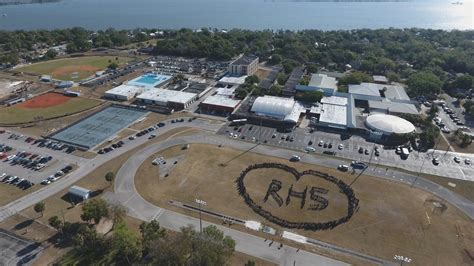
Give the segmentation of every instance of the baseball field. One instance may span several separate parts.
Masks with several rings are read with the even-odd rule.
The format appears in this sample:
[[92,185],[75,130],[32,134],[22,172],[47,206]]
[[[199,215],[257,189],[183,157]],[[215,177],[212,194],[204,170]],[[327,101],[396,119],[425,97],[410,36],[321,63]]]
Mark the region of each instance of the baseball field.
[[19,123],[27,123],[61,116],[76,113],[91,108],[100,104],[99,101],[91,99],[79,97],[69,97],[59,93],[50,92],[37,96],[17,105],[1,108],[0,109],[0,123],[8,124]]
[[93,75],[97,72],[105,69],[113,62],[114,62],[121,66],[133,60],[133,58],[126,57],[104,56],[86,56],[82,57],[76,57],[47,61],[33,64],[16,69],[19,71],[41,75],[49,75],[54,79],[62,80],[79,81]]

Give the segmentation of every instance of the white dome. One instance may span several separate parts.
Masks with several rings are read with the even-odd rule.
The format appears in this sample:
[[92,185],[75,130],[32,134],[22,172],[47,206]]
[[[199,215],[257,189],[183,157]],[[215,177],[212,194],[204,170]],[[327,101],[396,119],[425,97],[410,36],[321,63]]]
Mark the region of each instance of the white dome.
[[251,111],[261,115],[265,115],[282,118],[288,115],[292,112],[295,102],[292,98],[286,98],[267,96],[262,97],[258,97],[254,102]]
[[384,114],[374,114],[367,117],[366,124],[370,129],[385,133],[386,134],[390,134],[394,133],[399,134],[405,134],[412,133],[415,129],[414,125],[410,122],[402,118],[396,116]]

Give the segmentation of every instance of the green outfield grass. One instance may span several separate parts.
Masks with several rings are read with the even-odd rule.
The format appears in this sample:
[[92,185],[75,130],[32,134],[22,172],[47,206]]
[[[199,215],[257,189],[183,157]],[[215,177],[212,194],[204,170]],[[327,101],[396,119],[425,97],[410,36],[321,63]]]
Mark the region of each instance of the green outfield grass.
[[2,108],[0,110],[0,123],[22,123],[33,122],[37,120],[44,119],[52,118],[75,113],[94,107],[100,104],[100,102],[96,100],[83,98],[79,97],[72,98],[65,103],[56,106],[41,108],[24,108],[17,106],[13,106]]
[[60,59],[37,63],[16,69],[19,71],[38,74],[39,75],[51,75],[53,79],[77,81],[81,80],[95,74],[95,72],[106,69],[111,62],[117,62],[119,66],[123,65],[133,60],[133,58],[127,57],[105,56],[88,56],[84,57],[79,57]]

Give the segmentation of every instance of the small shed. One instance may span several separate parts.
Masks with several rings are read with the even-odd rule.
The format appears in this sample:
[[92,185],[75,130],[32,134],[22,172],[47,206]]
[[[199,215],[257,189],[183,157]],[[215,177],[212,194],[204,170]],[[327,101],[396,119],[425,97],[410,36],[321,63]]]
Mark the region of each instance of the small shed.
[[88,199],[90,197],[91,191],[85,188],[84,188],[77,186],[73,186],[69,188],[68,193],[68,194],[72,201],[84,201]]

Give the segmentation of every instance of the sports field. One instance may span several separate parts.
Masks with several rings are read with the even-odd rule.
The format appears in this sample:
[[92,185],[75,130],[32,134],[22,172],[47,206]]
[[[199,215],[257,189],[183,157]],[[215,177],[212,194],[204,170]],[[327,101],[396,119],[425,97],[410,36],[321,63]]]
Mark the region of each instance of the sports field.
[[[168,202],[172,200],[194,205],[194,199],[198,198],[207,202],[206,209],[245,220],[256,220],[279,230],[286,230],[391,261],[396,253],[412,258],[419,265],[461,265],[470,259],[464,250],[474,250],[474,231],[471,221],[455,208],[425,192],[400,184],[364,175],[352,186],[359,208],[348,221],[331,229],[316,231],[297,229],[286,229],[268,220],[249,207],[237,190],[236,179],[249,165],[265,163],[277,163],[290,166],[300,173],[309,169],[328,174],[347,184],[356,178],[351,172],[344,173],[333,169],[301,163],[294,163],[287,160],[207,145],[191,145],[187,151],[178,146],[163,151],[146,160],[139,169],[135,181],[137,191],[148,201],[159,206],[190,214],[188,211],[171,206]],[[317,223],[334,220],[347,214],[348,201],[336,185],[316,176],[304,175],[298,179],[292,174],[276,168],[251,170],[245,177],[244,185],[253,202],[276,217],[292,222],[307,223]],[[152,165],[151,160],[161,156],[168,160],[166,164],[173,164],[177,160],[176,166],[168,171],[168,176],[159,173],[159,167]],[[307,187],[306,202],[302,202],[303,195],[295,193],[288,197],[290,187],[295,192],[304,192]],[[270,191],[277,191],[278,196],[266,193]],[[277,185],[275,189],[269,189],[272,183]],[[434,206],[438,204],[443,207],[439,209]],[[280,204],[277,196],[281,197]]]
[[64,80],[79,81],[93,75],[98,71],[106,69],[110,63],[115,62],[120,66],[128,62],[133,60],[133,58],[126,57],[104,56],[88,56],[84,57],[77,57],[53,60],[34,64],[19,68],[16,70],[30,73],[34,73],[40,75],[51,75],[53,79]]
[[78,97],[69,97],[59,93],[46,93],[28,100],[25,102],[9,107],[0,108],[0,123],[10,124],[11,123],[23,123],[32,122],[45,119],[52,118],[75,113],[91,108],[100,104],[100,101]]

